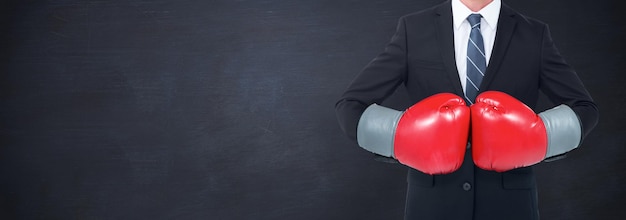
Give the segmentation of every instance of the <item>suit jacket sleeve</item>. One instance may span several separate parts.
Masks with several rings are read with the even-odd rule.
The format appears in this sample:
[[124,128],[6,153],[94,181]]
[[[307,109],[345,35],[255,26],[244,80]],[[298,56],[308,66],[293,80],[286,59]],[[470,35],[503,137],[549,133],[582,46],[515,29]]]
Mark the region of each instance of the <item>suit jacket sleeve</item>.
[[543,40],[542,62],[541,66],[542,72],[540,82],[540,88],[552,102],[559,104],[567,104],[577,115],[581,123],[583,139],[597,124],[599,116],[598,109],[588,92],[574,70],[568,65],[558,51],[550,35],[549,28],[545,25]]
[[356,142],[356,132],[359,119],[364,110],[370,105],[374,103],[380,103],[395,91],[398,86],[406,79],[407,60],[406,51],[406,27],[404,18],[400,18],[396,31],[391,40],[386,46],[384,52],[375,57],[360,73],[352,82],[335,105],[336,113],[340,126],[346,135]]

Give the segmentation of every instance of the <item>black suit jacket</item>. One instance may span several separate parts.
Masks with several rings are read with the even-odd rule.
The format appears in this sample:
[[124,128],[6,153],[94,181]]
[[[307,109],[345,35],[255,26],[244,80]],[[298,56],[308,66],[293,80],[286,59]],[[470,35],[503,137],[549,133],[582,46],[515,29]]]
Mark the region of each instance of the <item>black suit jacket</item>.
[[[413,103],[437,93],[450,92],[464,98],[455,60],[452,13],[450,0],[434,7],[402,17],[399,21],[397,29],[385,51],[372,60],[353,81],[336,104],[336,111],[340,125],[349,138],[355,140],[358,121],[365,108],[374,103],[381,103],[401,85],[405,86]],[[563,104],[570,106],[579,117],[582,125],[583,136],[587,135],[599,120],[597,107],[575,72],[565,61],[559,53],[553,42],[546,24],[520,14],[502,3],[493,51],[479,92],[492,90],[506,92],[535,110],[540,90],[556,105]],[[409,168],[406,219],[416,218],[425,219],[538,219],[535,178],[531,168],[522,168],[502,173],[482,170],[475,167],[469,150],[460,169],[452,174],[431,176]]]

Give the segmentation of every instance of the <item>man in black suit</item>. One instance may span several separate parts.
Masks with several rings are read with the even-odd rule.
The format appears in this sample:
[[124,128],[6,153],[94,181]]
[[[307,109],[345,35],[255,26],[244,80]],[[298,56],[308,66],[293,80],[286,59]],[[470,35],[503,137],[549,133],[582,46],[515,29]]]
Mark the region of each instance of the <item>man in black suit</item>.
[[[480,220],[499,219],[538,219],[537,188],[532,168],[536,163],[557,158],[579,146],[584,138],[596,125],[599,117],[596,105],[575,72],[563,59],[554,45],[546,24],[520,14],[498,0],[449,0],[431,8],[401,17],[396,32],[383,52],[370,62],[353,81],[336,104],[338,120],[343,131],[363,148],[374,153],[394,158],[409,167],[407,198],[405,212],[405,219],[476,219]],[[386,99],[400,85],[405,85],[414,106],[402,112],[377,105]],[[541,90],[557,107],[536,114],[535,108]]]

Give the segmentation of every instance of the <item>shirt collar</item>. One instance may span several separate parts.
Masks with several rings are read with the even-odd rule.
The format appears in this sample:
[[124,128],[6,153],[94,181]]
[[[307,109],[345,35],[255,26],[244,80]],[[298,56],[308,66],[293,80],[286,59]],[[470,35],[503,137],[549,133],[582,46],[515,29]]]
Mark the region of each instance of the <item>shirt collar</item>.
[[477,12],[473,12],[468,8],[459,0],[451,0],[454,26],[457,30],[470,14],[476,13],[480,13],[482,15],[483,19],[487,25],[493,29],[497,26],[498,19],[501,6],[501,0],[494,0],[481,10]]

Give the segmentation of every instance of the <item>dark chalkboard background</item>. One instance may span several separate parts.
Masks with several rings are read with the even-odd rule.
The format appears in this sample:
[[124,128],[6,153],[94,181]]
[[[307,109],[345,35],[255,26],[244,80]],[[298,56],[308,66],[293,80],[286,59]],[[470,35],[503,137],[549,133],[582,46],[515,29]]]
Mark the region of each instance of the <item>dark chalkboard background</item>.
[[[372,155],[359,148],[340,132],[334,113],[334,103],[353,77],[382,49],[392,35],[399,16],[437,4],[442,0],[364,0],[258,1],[234,0],[128,1],[27,0],[0,2],[0,219],[402,219],[407,169],[401,165],[376,162]],[[504,0],[520,11],[550,24],[554,39],[569,63],[574,66],[600,107],[602,121],[581,148],[569,154],[569,159],[537,165],[542,219],[625,219],[626,185],[626,137],[624,55],[626,26],[620,1],[602,0],[545,1],[537,0],[520,1]],[[389,106],[401,108],[406,105],[402,89],[387,102]]]

